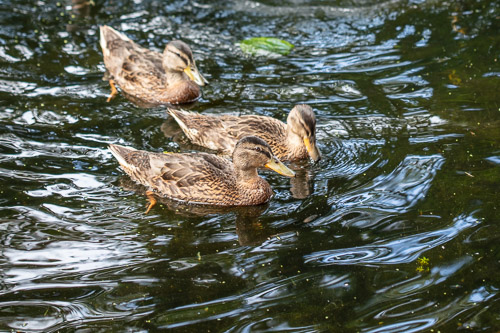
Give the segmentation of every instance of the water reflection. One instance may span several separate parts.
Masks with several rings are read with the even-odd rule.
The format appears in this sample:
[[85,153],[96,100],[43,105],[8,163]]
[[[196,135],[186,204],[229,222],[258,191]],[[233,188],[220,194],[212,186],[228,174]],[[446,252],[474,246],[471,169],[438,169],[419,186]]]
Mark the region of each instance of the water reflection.
[[[90,16],[92,12],[92,10],[96,5],[93,0],[71,0],[71,5],[70,3],[71,8],[72,18],[78,18],[82,19],[86,18]],[[76,32],[84,28],[78,23],[73,23],[73,21],[69,21],[66,26],[66,30],[71,33]]]
[[351,207],[362,208],[367,207],[385,211],[402,213],[407,211],[425,197],[437,172],[441,167],[444,162],[443,156],[436,155],[432,156],[407,156],[390,174],[377,177],[370,182],[350,193],[343,194],[343,198],[332,198],[330,202],[342,207]]
[[[184,103],[180,105],[174,105],[166,103],[156,103],[139,98],[133,95],[129,94],[122,90],[121,89],[120,94],[122,95],[136,106],[140,108],[146,109],[151,108],[156,108],[160,107],[164,108],[168,107],[173,108],[177,108],[182,107],[182,109],[186,109],[188,110],[194,108],[198,103],[197,101],[189,103]],[[102,80],[106,81],[108,80],[104,79]]]
[[308,160],[300,165],[297,163],[289,167],[295,172],[295,177],[290,179],[290,191],[294,199],[304,199],[308,197],[314,190],[313,188],[314,180],[310,178],[314,177],[313,176],[309,169]]
[[322,265],[347,264],[375,265],[376,264],[397,264],[413,262],[424,252],[448,242],[456,237],[462,232],[467,229],[475,226],[480,222],[472,216],[465,217],[460,215],[451,227],[423,233],[371,245],[361,246],[353,248],[324,251],[305,256],[306,263],[317,263]]
[[[260,222],[259,218],[268,208],[270,204],[265,204],[253,206],[242,206],[230,207],[206,205],[194,204],[188,204],[161,197],[157,197],[160,205],[170,211],[175,213],[177,217],[191,217],[196,216],[208,218],[210,216],[218,216],[227,214],[233,216],[239,243],[241,245],[255,245],[259,244],[267,238],[272,231],[266,231],[267,228]],[[137,194],[142,195],[146,198],[145,194],[147,189],[144,186],[137,184],[128,177],[122,177],[120,180],[120,186],[127,191],[132,191]]]

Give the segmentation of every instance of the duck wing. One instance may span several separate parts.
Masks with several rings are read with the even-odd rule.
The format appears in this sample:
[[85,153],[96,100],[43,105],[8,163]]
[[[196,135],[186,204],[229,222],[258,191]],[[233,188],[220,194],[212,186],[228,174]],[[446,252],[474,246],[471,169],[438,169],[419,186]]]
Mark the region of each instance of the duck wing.
[[224,158],[204,153],[183,154],[167,153],[169,154],[152,153],[112,144],[109,148],[120,164],[123,170],[135,181],[152,188],[161,195],[167,197],[185,202],[221,205],[234,205],[238,203],[238,191],[236,187],[236,180],[232,163]]
[[230,154],[232,153],[237,142],[238,138],[229,134],[226,129],[226,121],[235,121],[231,118],[239,118],[234,116],[228,116],[220,117],[179,110],[169,108],[168,112],[177,122],[187,137],[195,144],[214,150]]
[[165,73],[162,64],[162,54],[149,50],[140,46],[127,37],[126,35],[108,26],[100,26],[100,44],[103,51],[104,61],[106,67],[112,79],[116,81],[122,89],[127,90],[140,88],[143,89],[150,89],[155,86],[166,86]]
[[251,115],[238,117],[229,115],[219,116],[204,115],[188,111],[171,109],[169,107],[168,111],[171,116],[176,120],[187,137],[194,143],[214,150],[221,151],[227,154],[232,154],[237,141],[245,136],[254,135],[263,139],[270,145],[274,152],[275,149],[280,150],[286,149],[283,142],[286,136],[286,125],[282,122],[271,117]]
[[268,143],[274,152],[274,147],[281,144],[285,138],[286,134],[286,125],[280,121],[271,117],[252,115],[246,115],[248,116],[235,117],[238,119],[225,121],[228,134],[239,139],[245,136],[250,135],[258,136]]

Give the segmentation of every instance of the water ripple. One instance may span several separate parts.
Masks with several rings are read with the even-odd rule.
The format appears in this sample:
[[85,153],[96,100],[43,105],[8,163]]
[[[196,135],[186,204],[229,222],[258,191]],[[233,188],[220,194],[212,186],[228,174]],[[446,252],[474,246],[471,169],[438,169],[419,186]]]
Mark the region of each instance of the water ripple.
[[372,265],[399,264],[408,263],[414,261],[424,252],[448,242],[456,237],[465,230],[475,226],[479,223],[477,219],[472,216],[460,216],[455,219],[453,226],[433,231],[415,234],[407,237],[401,237],[395,240],[378,242],[369,245],[351,248],[330,250],[315,252],[304,256],[305,262],[318,265]]
[[[496,243],[500,234],[497,213],[499,149],[498,144],[498,4],[494,1],[441,2],[408,0],[294,1],[290,7],[277,0],[172,2],[150,1],[32,1],[6,0],[0,4],[0,108],[0,217],[0,331],[105,331],[344,332],[492,331],[499,325]],[[114,141],[146,150],[199,151],[180,136],[163,134],[164,108],[139,108],[121,94],[107,104],[109,84],[101,79],[105,71],[97,26],[105,24],[115,27],[146,48],[161,51],[169,40],[182,39],[190,45],[199,68],[210,82],[193,111],[274,116],[282,121],[295,103],[310,103],[317,114],[317,139],[324,158],[318,163],[291,163],[298,176],[290,181],[276,174],[262,172],[277,194],[263,210],[205,211],[161,203],[145,215],[143,191],[127,185],[106,146]],[[291,42],[295,46],[290,55],[274,58],[244,56],[237,41],[258,36],[274,36]]]
[[421,156],[414,156],[408,155],[389,175],[382,175],[377,177],[372,181],[348,193],[343,194],[341,197],[337,196],[328,199],[330,204],[335,205],[344,209],[348,207],[365,208],[373,208],[390,212],[406,212],[415,205],[418,201],[423,199],[428,191],[437,172],[441,167],[445,160],[441,155]]

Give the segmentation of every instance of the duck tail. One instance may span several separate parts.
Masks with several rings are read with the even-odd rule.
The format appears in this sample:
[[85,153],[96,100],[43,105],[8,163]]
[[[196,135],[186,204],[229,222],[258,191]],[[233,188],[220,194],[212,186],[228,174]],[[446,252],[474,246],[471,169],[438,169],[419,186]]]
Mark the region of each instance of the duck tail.
[[114,144],[110,144],[109,148],[114,157],[115,157],[124,171],[134,180],[145,185],[149,185],[149,179],[160,174],[165,163],[169,160],[172,155],[168,154],[152,153],[132,148]]
[[185,116],[186,111],[182,110],[178,110],[171,108],[167,108],[168,112],[176,121],[179,125],[185,134],[186,132],[187,136],[191,131],[187,125],[185,121],[186,117]]
[[108,29],[113,29],[107,26],[100,26],[100,45],[104,55],[107,56],[109,55],[109,50],[107,46],[107,41],[106,37],[107,33],[106,33]]
[[109,148],[113,155],[118,161],[123,171],[128,174],[131,178],[133,180],[144,185],[149,186],[150,185],[148,179],[152,176],[152,171],[150,162],[150,158],[147,152],[138,150],[131,148],[113,144],[109,144]]
[[139,150],[132,148],[114,144],[110,144],[109,147],[110,150],[113,155],[124,169],[126,168],[128,169],[137,167],[136,163],[136,159],[131,157]]
[[108,42],[118,39],[125,41],[131,41],[126,35],[114,29],[109,26],[103,25],[104,26],[100,26],[100,44],[102,49],[104,53],[109,53]]

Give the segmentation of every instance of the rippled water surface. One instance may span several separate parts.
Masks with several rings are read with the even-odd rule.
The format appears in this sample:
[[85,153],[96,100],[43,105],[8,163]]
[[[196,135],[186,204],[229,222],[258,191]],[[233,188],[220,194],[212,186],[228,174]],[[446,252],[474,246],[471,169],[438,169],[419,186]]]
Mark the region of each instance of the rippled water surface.
[[[0,202],[0,331],[93,331],[269,332],[453,332],[458,330],[493,332],[500,330],[500,214],[500,7],[497,1],[299,1],[158,1],[94,0],[93,5],[80,1],[12,1],[0,1]],[[143,45],[160,51],[170,39],[182,39],[192,46],[199,69],[211,83],[192,110],[212,114],[260,114],[283,119],[296,103],[308,103],[314,108],[318,121],[318,143],[324,159],[318,164],[294,163],[299,177],[291,181],[273,173],[262,172],[277,194],[267,206],[225,211],[210,211],[162,203],[145,216],[145,192],[131,183],[106,147],[113,142],[153,151],[193,151],[201,149],[189,143],[162,107],[140,108],[121,95],[106,104],[109,86],[102,78],[104,69],[97,31],[100,24],[112,25]],[[296,45],[288,57],[244,57],[236,43],[245,38],[272,35]]]

